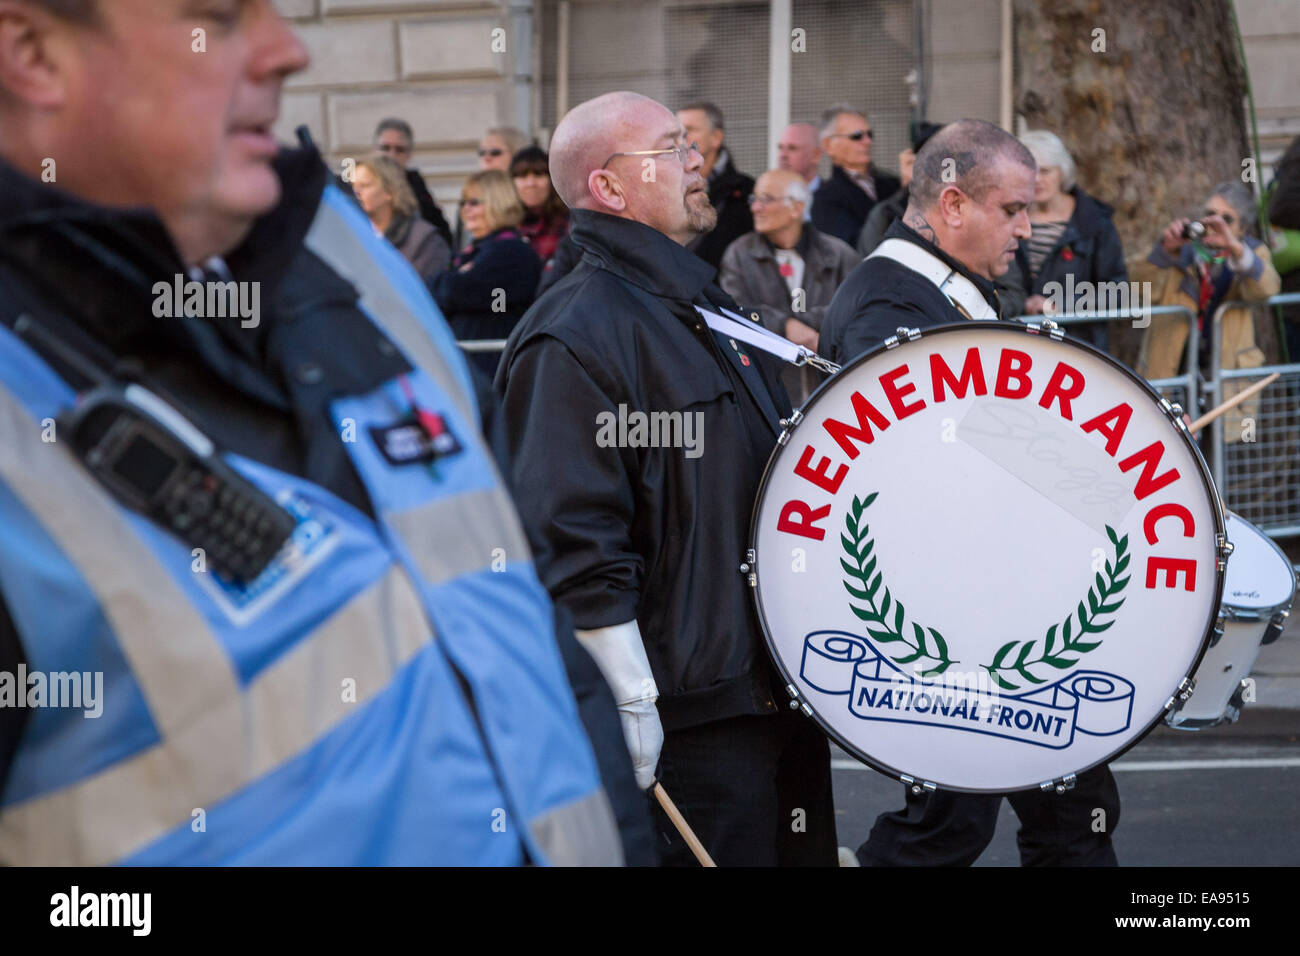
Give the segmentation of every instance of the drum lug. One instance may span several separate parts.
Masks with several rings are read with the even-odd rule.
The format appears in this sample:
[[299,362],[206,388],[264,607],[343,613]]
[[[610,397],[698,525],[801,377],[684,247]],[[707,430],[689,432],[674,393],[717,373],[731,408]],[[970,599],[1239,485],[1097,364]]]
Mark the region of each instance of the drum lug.
[[1193,693],[1196,685],[1195,676],[1189,676],[1183,678],[1172,696],[1168,698],[1163,708],[1164,712],[1176,712],[1182,709]]
[[1056,780],[1044,782],[1040,786],[1040,791],[1045,793],[1054,792],[1060,795],[1075,788],[1077,778],[1076,774],[1072,773]]
[[884,343],[887,350],[892,350],[899,346],[904,337],[909,341],[916,341],[922,337],[919,328],[896,327],[896,335],[888,337]]
[[1221,612],[1216,619],[1211,635],[1209,647],[1213,647],[1217,645],[1223,637],[1226,621],[1225,615]]
[[1277,640],[1285,628],[1285,625],[1290,612],[1289,608],[1278,611],[1273,617],[1261,642],[1261,647],[1270,644]]
[[748,582],[751,587],[756,587],[756,553],[754,549],[747,549],[745,556],[745,560],[740,564],[739,569],[740,573],[748,575]]

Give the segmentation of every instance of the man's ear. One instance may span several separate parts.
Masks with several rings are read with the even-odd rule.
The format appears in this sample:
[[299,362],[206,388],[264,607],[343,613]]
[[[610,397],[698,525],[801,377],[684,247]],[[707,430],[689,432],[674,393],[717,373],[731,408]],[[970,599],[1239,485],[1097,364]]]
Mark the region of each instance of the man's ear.
[[608,211],[614,213],[626,212],[627,204],[623,185],[616,173],[609,170],[601,169],[590,171],[588,179],[588,192],[594,202],[597,211]]
[[76,28],[29,4],[7,0],[0,0],[0,90],[32,108],[56,108],[66,100],[66,86],[62,66],[69,61],[71,31]]
[[940,214],[946,224],[951,227],[960,227],[966,217],[970,200],[960,189],[953,185],[948,185],[941,192],[938,203]]

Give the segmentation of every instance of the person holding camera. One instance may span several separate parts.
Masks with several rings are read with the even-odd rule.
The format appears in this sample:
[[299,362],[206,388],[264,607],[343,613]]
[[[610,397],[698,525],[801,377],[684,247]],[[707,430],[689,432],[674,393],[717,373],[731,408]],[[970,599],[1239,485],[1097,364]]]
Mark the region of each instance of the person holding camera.
[[[1176,219],[1167,225],[1146,260],[1134,266],[1133,281],[1152,283],[1151,298],[1152,305],[1184,305],[1196,312],[1201,336],[1207,335],[1209,323],[1221,303],[1234,301],[1261,302],[1280,291],[1280,279],[1266,244],[1247,233],[1257,220],[1254,198],[1249,189],[1234,180],[1216,185],[1198,220]],[[1171,378],[1181,372],[1189,328],[1183,317],[1176,315],[1153,316],[1140,346],[1136,370],[1147,379]],[[1262,366],[1266,355],[1257,345],[1252,310],[1238,307],[1226,309],[1221,322],[1221,367],[1228,370]],[[1223,425],[1228,441],[1238,440],[1241,419],[1254,414],[1249,400],[1230,412]],[[1210,349],[1207,342],[1200,352],[1202,373],[1208,370]],[[1234,391],[1225,387],[1222,399],[1230,398]],[[1246,381],[1232,387],[1245,387]]]

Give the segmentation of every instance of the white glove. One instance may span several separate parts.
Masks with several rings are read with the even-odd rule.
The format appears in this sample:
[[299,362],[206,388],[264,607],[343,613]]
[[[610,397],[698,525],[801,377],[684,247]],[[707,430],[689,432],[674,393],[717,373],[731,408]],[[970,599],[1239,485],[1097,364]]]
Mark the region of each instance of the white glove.
[[639,788],[645,791],[651,785],[664,740],[663,730],[655,704],[658,694],[637,623],[635,620],[626,623],[592,630],[575,630],[576,636],[593,658],[613,692]]

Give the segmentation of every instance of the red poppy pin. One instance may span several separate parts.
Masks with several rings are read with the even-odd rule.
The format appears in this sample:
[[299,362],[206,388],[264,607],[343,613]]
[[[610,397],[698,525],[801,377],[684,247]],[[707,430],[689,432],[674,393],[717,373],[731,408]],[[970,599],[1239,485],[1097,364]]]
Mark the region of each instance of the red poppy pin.
[[748,356],[743,352],[734,339],[729,339],[729,342],[732,347],[737,353],[741,361],[743,366],[748,367],[750,363]]
[[788,278],[793,275],[794,271],[792,264],[787,262],[780,264],[779,271],[782,277]]
[[1074,257],[1072,250],[1068,247],[1065,247],[1062,252],[1062,259],[1067,262],[1072,261]]

